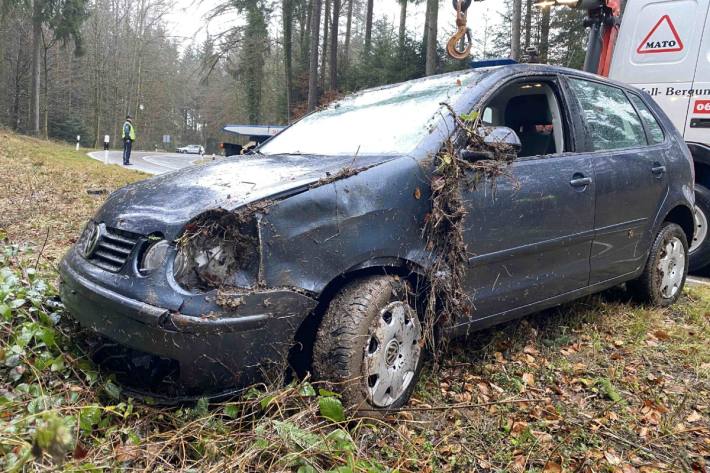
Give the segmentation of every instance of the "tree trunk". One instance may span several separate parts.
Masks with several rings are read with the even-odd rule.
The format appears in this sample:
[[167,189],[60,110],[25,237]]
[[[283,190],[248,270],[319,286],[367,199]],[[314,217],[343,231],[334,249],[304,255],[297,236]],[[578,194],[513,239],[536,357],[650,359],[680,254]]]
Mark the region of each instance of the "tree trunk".
[[524,46],[526,50],[531,46],[532,13],[533,5],[533,0],[526,0],[526,9],[524,27],[525,35]]
[[549,45],[550,17],[550,7],[543,7],[542,10],[540,32],[540,37],[539,52],[540,62],[544,64],[548,63]]
[[30,109],[31,123],[30,132],[37,137],[40,133],[40,105],[41,83],[41,68],[40,64],[41,60],[42,36],[41,0],[34,0],[32,24],[33,28],[32,35],[32,71]]
[[324,2],[323,34],[321,58],[320,83],[320,89],[321,91],[325,89],[326,65],[326,61],[328,57],[329,33],[330,14],[331,0],[323,0]]
[[409,0],[399,0],[400,4],[400,13],[399,36],[399,47],[400,53],[402,56],[404,52],[406,33],[406,22],[407,4]]
[[48,139],[48,111],[49,107],[48,96],[48,58],[47,60],[48,51],[51,46],[44,45],[44,39],[43,41],[43,70],[44,80],[42,83],[42,100],[44,104],[43,117],[42,115],[43,121],[41,131],[43,138]]
[[373,8],[374,0],[367,0],[366,21],[365,29],[364,48],[364,52],[367,57],[370,53],[371,47],[372,28],[373,18]]
[[511,25],[511,58],[516,61],[519,61],[521,56],[520,51],[521,43],[520,39],[521,27],[521,18],[522,0],[513,0],[513,9]]
[[346,25],[346,31],[344,45],[344,64],[346,68],[349,63],[350,59],[350,55],[351,33],[352,27],[353,5],[353,0],[348,0],[348,9]]
[[313,0],[312,3],[310,32],[310,47],[309,70],[309,76],[308,97],[307,108],[309,112],[315,109],[318,103],[318,52],[319,44],[320,22],[321,0]]
[[426,38],[426,57],[425,74],[428,76],[435,74],[437,67],[437,30],[438,8],[439,0],[427,0],[427,11],[426,15],[427,19]]
[[292,24],[293,17],[292,0],[283,0],[282,6],[283,8],[283,36],[284,58],[285,87],[286,89],[286,122],[290,124],[290,116],[292,97]]
[[332,10],[331,36],[330,53],[330,79],[329,90],[337,90],[337,83],[338,71],[337,67],[338,51],[338,36],[341,5],[341,0],[333,0]]
[[311,21],[312,5],[313,0],[310,0],[306,8],[302,9],[300,20],[299,44],[300,50],[300,67],[304,70],[308,69],[308,63],[310,42],[310,33],[309,33]]

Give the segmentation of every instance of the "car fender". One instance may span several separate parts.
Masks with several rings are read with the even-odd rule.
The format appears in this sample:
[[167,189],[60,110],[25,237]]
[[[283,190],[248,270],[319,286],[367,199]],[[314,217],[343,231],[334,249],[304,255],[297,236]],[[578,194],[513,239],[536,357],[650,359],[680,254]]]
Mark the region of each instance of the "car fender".
[[269,287],[296,287],[318,295],[334,279],[350,271],[374,265],[408,262],[413,267],[426,268],[431,255],[422,236],[425,217],[430,208],[430,190],[424,169],[427,165],[412,158],[399,158],[331,182],[317,182],[306,191],[273,204],[261,219],[259,224],[262,254],[261,267],[261,282]]

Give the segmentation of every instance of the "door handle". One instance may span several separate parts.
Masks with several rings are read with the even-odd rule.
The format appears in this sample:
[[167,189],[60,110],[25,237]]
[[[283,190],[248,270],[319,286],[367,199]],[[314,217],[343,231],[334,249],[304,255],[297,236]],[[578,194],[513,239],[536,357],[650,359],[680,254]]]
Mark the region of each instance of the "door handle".
[[588,177],[583,177],[583,175],[579,174],[575,174],[570,182],[570,186],[577,188],[583,188],[589,186],[592,182],[592,178]]
[[652,167],[651,171],[653,175],[660,178],[666,171],[666,166],[659,163],[654,163],[654,167]]

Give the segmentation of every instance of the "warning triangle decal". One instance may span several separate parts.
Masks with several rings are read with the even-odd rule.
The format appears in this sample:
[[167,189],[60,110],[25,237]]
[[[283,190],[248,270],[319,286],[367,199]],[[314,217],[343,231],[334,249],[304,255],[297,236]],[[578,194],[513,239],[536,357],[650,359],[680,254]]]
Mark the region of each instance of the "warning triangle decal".
[[676,52],[682,51],[684,47],[683,43],[673,23],[668,15],[664,15],[643,40],[637,49],[637,54],[646,54]]

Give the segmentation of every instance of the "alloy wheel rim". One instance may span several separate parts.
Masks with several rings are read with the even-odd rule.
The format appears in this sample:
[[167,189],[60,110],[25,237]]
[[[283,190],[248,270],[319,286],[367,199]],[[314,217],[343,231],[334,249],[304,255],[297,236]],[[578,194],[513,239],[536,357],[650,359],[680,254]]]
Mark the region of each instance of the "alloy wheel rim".
[[708,221],[707,217],[703,211],[697,207],[695,208],[694,217],[695,229],[693,237],[689,250],[690,253],[694,252],[697,249],[702,245],[707,236],[708,228]]
[[368,401],[376,407],[387,407],[393,404],[405,392],[412,382],[421,354],[420,342],[422,335],[421,325],[414,311],[406,302],[396,301],[389,304],[381,310],[378,318],[371,326],[364,349],[364,383]]
[[683,244],[679,238],[673,237],[664,244],[657,266],[661,277],[660,282],[660,291],[662,296],[667,299],[674,297],[680,289],[683,279],[685,268],[685,261],[686,257]]

